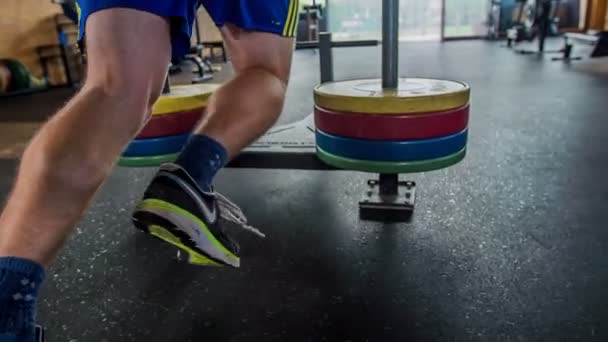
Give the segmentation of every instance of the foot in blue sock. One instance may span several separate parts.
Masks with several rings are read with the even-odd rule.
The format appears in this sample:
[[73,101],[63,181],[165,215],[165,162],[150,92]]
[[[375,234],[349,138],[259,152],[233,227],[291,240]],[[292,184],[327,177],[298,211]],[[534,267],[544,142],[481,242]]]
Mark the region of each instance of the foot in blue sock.
[[0,257],[0,342],[8,341],[13,342],[29,342],[34,341],[35,331],[35,308],[39,289],[45,274],[44,270],[42,266],[32,261],[24,259],[11,257]]
[[207,136],[194,135],[190,140],[175,163],[163,164],[145,192],[142,201],[139,202],[133,215],[133,221],[136,227],[147,233],[175,246],[187,254],[191,263],[198,265],[216,266],[225,265],[236,267],[240,266],[239,247],[224,228],[226,223],[230,222],[263,238],[264,234],[247,224],[247,220],[240,208],[225,197],[213,191],[211,185],[213,178],[226,162],[227,158],[226,149],[215,140]]
[[202,190],[209,190],[213,179],[217,173],[225,164],[228,157],[226,149],[216,140],[206,135],[193,135],[190,139],[177,159],[175,163],[183,168],[198,185]]

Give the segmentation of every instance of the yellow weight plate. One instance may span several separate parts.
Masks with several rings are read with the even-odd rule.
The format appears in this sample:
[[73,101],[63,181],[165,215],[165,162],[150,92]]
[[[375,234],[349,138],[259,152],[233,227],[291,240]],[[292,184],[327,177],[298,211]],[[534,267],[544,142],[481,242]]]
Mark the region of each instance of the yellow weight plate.
[[394,90],[383,90],[381,79],[362,79],[325,83],[318,86],[314,89],[314,96],[315,104],[321,108],[343,112],[370,114],[409,114],[435,112],[443,111],[461,107],[469,103],[470,89],[467,84],[453,81],[434,79],[412,78],[400,78],[398,89]]
[[170,114],[178,112],[190,111],[192,110],[206,107],[210,95],[220,86],[216,84],[193,84],[191,85],[181,85],[171,86],[171,93],[161,95],[153,107],[152,114],[157,115]]

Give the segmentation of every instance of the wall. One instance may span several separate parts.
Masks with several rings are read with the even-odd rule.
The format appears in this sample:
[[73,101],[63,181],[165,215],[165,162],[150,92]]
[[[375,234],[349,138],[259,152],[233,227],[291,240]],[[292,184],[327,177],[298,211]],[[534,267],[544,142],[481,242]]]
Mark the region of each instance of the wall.
[[608,0],[592,0],[590,6],[590,13],[589,18],[588,29],[593,30],[601,30],[606,29],[607,13],[608,8],[607,4]]
[[[61,12],[61,7],[48,0],[0,0],[0,58],[11,58],[16,59],[26,65],[32,74],[40,76],[41,72],[36,50],[37,46],[57,43],[57,37],[54,19],[54,15]],[[199,20],[203,41],[214,41],[221,40],[221,34],[204,9],[200,9],[199,14]],[[51,68],[51,77],[57,77],[61,75],[57,73],[61,68]]]
[[[198,13],[198,18],[200,30],[201,31],[202,41],[221,41],[222,39],[221,34],[219,30],[208,14],[202,6]],[[192,41],[195,42],[195,36],[193,32]]]
[[587,16],[586,14],[588,13],[589,0],[581,0],[580,3],[579,13],[581,13],[581,15],[579,15],[579,29],[584,30],[585,30],[586,26]]
[[607,30],[608,32],[608,6],[606,6],[606,12],[604,20],[604,30]]
[[53,44],[57,42],[57,38],[53,16],[57,13],[61,12],[61,8],[57,4],[52,4],[50,0],[0,0],[0,58],[13,58],[18,60],[25,64],[34,75],[40,76],[41,72],[35,49],[38,45]]

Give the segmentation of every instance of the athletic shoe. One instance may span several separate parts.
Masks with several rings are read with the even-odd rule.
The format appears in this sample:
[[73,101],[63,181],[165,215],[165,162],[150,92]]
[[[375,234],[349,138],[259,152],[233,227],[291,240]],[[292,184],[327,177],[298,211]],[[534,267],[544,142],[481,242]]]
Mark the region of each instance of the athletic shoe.
[[143,198],[136,207],[132,217],[134,223],[137,228],[177,247],[189,255],[189,262],[196,265],[217,266],[228,265],[234,267],[240,267],[239,245],[225,233],[223,227],[228,221],[261,237],[266,237],[263,233],[247,224],[247,220],[240,208],[221,194],[213,191],[203,191],[186,171],[177,164],[163,164],[145,192]]

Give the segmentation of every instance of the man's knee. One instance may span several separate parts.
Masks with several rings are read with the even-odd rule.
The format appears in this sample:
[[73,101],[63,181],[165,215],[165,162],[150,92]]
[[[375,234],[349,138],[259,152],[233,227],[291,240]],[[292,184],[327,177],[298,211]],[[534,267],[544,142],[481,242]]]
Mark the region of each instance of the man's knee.
[[108,96],[126,99],[127,95],[133,100],[127,103],[138,108],[142,106],[150,107],[161,92],[169,63],[171,50],[169,20],[151,13],[125,8],[112,8],[92,13],[86,22],[86,41],[88,60],[87,78],[89,83],[101,87]]
[[[121,126],[127,130],[126,134],[135,134],[150,116],[152,107],[161,93],[164,80],[164,77],[152,76],[153,72],[149,71],[147,76],[144,72],[136,70],[131,70],[127,67],[117,67],[103,72],[104,73],[97,72],[86,80],[80,96],[88,96],[94,98],[98,101],[102,101],[110,103],[113,107],[117,107],[121,109],[114,113],[107,113],[106,117],[111,121],[119,121]],[[158,74],[163,71],[157,71]],[[116,114],[115,118],[112,114]]]
[[119,65],[103,66],[97,68],[93,66],[89,67],[88,76],[85,82],[85,87],[93,87],[101,91],[106,97],[120,101],[129,106],[134,106],[139,109],[143,109],[150,108],[159,96],[162,89],[167,69],[153,70],[137,67],[125,61],[124,63],[118,62]]

